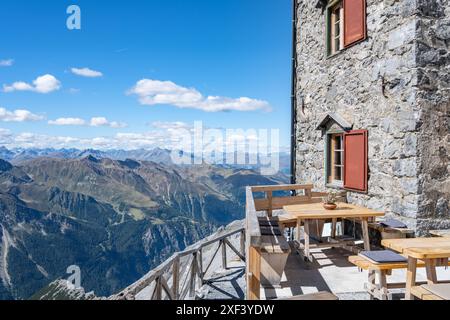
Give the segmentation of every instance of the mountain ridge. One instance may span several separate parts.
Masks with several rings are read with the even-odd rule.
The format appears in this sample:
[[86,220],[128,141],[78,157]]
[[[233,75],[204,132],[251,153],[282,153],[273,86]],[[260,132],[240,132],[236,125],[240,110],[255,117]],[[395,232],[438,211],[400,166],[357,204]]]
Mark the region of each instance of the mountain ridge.
[[63,278],[66,268],[71,265],[79,265],[82,271],[83,287],[99,296],[108,296],[133,282],[174,253],[210,234],[219,227],[244,216],[245,184],[275,184],[284,182],[288,177],[281,175],[267,178],[252,170],[233,169],[210,165],[182,166],[147,161],[99,159],[89,155],[81,159],[35,158],[27,160],[15,165],[4,160],[0,164],[0,203],[0,299],[25,299],[58,278]]

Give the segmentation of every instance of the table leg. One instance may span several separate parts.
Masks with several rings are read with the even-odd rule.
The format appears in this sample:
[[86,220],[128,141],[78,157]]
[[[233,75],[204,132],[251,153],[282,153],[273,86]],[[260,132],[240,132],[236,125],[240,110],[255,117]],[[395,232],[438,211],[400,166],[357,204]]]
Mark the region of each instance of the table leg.
[[413,297],[411,293],[411,288],[415,285],[416,281],[417,261],[417,259],[410,257],[409,256],[408,261],[407,277],[406,284],[406,290],[405,299],[408,300],[413,300]]
[[363,217],[361,227],[362,225],[362,231],[364,243],[364,248],[366,251],[370,251],[371,250],[370,246],[369,231],[368,226],[368,222],[367,218],[364,218]]
[[335,217],[333,220],[332,218],[332,223],[331,238],[334,238],[332,239],[336,238],[337,221],[337,220]]
[[425,261],[427,277],[428,284],[435,284],[437,283],[436,266],[436,261],[433,259],[428,259]]
[[299,219],[297,219],[297,228],[296,239],[300,246],[301,242],[301,220]]
[[310,261],[312,262],[312,258],[310,254],[310,233],[309,222],[310,221],[306,220],[304,222],[304,232],[305,230],[304,238],[305,246],[304,250],[305,258]]

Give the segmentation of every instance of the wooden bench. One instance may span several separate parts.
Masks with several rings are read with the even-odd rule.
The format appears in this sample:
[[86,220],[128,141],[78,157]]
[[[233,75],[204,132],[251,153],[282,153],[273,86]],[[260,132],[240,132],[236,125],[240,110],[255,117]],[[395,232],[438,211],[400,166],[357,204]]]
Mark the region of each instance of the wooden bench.
[[261,248],[260,246],[261,254],[261,287],[279,287],[286,263],[291,250],[287,241],[283,235],[279,226],[277,218],[259,218],[261,233]]
[[[406,287],[406,283],[387,283],[387,276],[392,274],[392,270],[399,269],[407,269],[408,265],[408,262],[386,263],[376,264],[365,258],[360,256],[350,256],[347,260],[361,269],[369,271],[368,279],[368,283],[365,284],[365,288],[370,295],[372,300],[374,298],[381,300],[392,300],[392,293],[389,292],[389,289],[397,289]],[[420,260],[417,263],[417,267],[425,268],[425,262]],[[440,265],[450,265],[449,260],[445,260]],[[379,280],[377,284],[376,277],[377,273],[379,277]],[[418,284],[426,284],[426,282],[418,282]]]
[[299,295],[288,298],[281,298],[276,300],[279,300],[294,301],[303,300],[307,301],[316,300],[339,300],[338,297],[331,293],[326,291],[325,291],[320,292],[311,294]]
[[429,291],[425,288],[422,286],[416,286],[411,288],[411,294],[415,297],[421,300],[445,300],[445,299]]

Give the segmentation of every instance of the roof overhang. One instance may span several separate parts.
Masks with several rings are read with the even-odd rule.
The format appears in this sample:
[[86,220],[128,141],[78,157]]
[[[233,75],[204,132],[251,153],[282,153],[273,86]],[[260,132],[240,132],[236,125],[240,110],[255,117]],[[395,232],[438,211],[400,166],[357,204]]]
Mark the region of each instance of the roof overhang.
[[353,125],[347,121],[337,113],[328,113],[320,123],[316,129],[317,130],[322,130],[322,131],[327,129],[329,122],[333,122],[340,126],[344,131],[348,131],[352,129]]

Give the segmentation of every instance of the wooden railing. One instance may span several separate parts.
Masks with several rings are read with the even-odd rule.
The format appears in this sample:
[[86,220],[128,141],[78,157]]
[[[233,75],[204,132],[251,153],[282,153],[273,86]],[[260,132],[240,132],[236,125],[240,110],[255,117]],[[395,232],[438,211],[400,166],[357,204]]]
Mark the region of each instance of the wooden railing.
[[[323,197],[327,195],[327,193],[312,191],[314,186],[311,184],[304,185],[284,185],[247,187],[246,192],[246,223],[247,243],[246,247],[247,255],[247,300],[260,300],[260,290],[261,244],[261,233],[259,224],[258,215],[272,217],[274,210],[282,209],[285,205],[290,205],[306,203],[319,203],[323,201]],[[281,191],[291,191],[292,195],[283,197],[275,197],[274,193]],[[264,198],[255,198],[253,193],[264,193]],[[339,200],[345,202],[346,195],[343,192]]]
[[[135,300],[137,294],[145,289],[150,291],[149,300],[182,300],[194,298],[197,289],[201,288],[207,281],[205,277],[218,253],[221,249],[222,261],[222,267],[227,270],[227,247],[231,249],[239,258],[245,262],[245,228],[240,228],[235,230],[222,234],[198,243],[184,251],[177,253],[149,273],[137,282],[115,295],[109,298],[112,300]],[[214,253],[204,269],[203,252],[204,248],[217,244],[217,247]],[[238,234],[240,235],[240,251],[230,242],[229,238]]]

